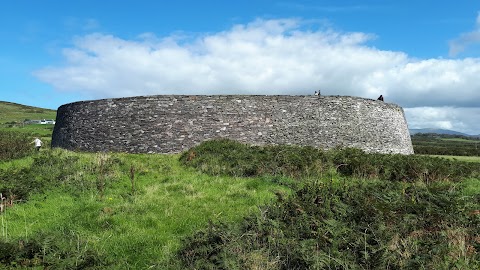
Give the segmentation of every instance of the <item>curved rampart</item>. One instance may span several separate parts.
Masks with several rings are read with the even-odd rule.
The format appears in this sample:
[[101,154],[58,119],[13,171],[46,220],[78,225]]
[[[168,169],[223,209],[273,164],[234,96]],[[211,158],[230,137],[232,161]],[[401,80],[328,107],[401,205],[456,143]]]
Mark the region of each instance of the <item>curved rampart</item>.
[[344,96],[295,96],[223,95],[199,96],[161,95],[76,102],[63,105],[58,109],[56,123],[52,138],[52,146],[75,150],[98,152],[105,151],[139,153],[173,153],[180,152],[207,140],[217,138],[228,138],[247,143],[260,145],[271,144],[288,144],[305,145],[327,149],[338,146],[359,148],[369,152],[413,154],[413,150],[403,109],[397,105],[369,99]]

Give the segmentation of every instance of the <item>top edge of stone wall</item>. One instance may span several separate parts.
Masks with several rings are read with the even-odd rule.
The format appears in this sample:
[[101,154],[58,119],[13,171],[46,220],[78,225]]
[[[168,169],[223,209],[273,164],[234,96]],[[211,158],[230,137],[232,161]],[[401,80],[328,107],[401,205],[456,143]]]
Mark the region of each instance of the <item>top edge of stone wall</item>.
[[[235,94],[227,95],[229,94],[209,95],[179,95],[172,94],[168,95],[146,95],[125,97],[115,98],[108,98],[85,100],[68,103],[62,105],[58,108],[65,107],[76,105],[89,104],[93,103],[110,101],[115,102],[115,101],[136,100],[154,100],[158,98],[188,98],[192,97],[207,98],[211,97],[220,98],[246,98],[250,97],[259,98],[289,98],[296,99],[300,98],[317,99],[345,99],[362,101],[381,102],[375,99],[359,97],[355,96],[337,95],[323,95],[319,96],[309,95],[262,95],[256,94],[252,95],[244,94]],[[402,110],[404,109],[397,104],[388,102],[382,102],[381,103],[390,107],[396,107]]]

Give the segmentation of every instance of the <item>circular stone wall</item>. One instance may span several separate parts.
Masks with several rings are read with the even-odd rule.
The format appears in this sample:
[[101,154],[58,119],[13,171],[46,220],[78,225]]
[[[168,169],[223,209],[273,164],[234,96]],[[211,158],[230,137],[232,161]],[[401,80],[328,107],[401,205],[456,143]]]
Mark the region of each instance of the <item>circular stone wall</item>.
[[105,151],[139,153],[177,153],[192,147],[206,140],[217,138],[227,138],[256,145],[275,144],[295,144],[327,149],[339,146],[360,148],[368,152],[412,154],[413,149],[403,109],[397,105],[375,100],[344,96],[261,96],[233,95],[191,96],[163,95],[153,96],[98,100],[77,102],[63,105],[58,109],[56,123],[52,138],[52,146],[75,150],[98,152]]

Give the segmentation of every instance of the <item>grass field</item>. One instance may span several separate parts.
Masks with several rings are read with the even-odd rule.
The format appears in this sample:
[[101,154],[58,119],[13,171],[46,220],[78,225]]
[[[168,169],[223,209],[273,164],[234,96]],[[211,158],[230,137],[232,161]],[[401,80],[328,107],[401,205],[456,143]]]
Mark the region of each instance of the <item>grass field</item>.
[[479,140],[475,140],[462,138],[441,138],[441,140],[446,141],[460,142],[471,143],[480,143],[480,141]]
[[[445,265],[451,267],[456,259],[464,269],[476,264],[478,258],[463,251],[470,246],[468,213],[478,206],[473,198],[480,197],[480,181],[476,179],[452,182],[427,184],[421,181],[410,183],[345,177],[326,167],[325,177],[299,180],[315,185],[297,192],[292,183],[301,183],[290,178],[271,176],[240,177],[208,175],[180,164],[179,155],[79,153],[58,149],[45,149],[28,157],[0,163],[0,187],[11,184],[27,186],[18,192],[28,192],[0,215],[0,262],[8,260],[8,253],[19,257],[14,263],[29,266],[51,265],[58,269],[97,267],[103,269],[201,269],[208,268],[184,264],[177,252],[195,252],[194,260],[215,260],[208,256],[211,244],[217,245],[233,257],[222,260],[246,260],[241,269],[263,269],[275,264],[275,257],[265,257],[266,252],[277,252],[278,245],[289,245],[281,248],[282,252],[301,252],[304,245],[312,245],[311,241],[324,241],[311,231],[311,223],[324,227],[328,241],[323,244],[343,260],[341,264],[329,258],[325,250],[318,254],[319,265],[356,268],[347,250],[341,251],[342,244],[357,249],[354,239],[366,237],[364,226],[369,229],[368,253],[357,258],[360,264],[377,265],[373,262],[378,248],[384,248],[391,241],[397,241],[399,246],[394,248],[400,255],[381,259],[404,261],[406,265],[415,265],[415,258],[408,254],[416,252],[423,257],[432,243],[453,241],[448,237],[460,237],[459,244],[439,245],[432,256],[436,259],[449,255]],[[227,163],[206,161],[201,167],[211,167],[221,175]],[[298,220],[282,233],[280,217],[289,220],[290,216]],[[431,223],[443,224],[438,235],[425,234]],[[320,219],[315,221],[315,211],[326,211],[325,223]],[[273,233],[271,240],[256,240],[264,235],[263,229]],[[301,168],[286,159],[281,160],[287,168]],[[235,236],[236,228],[257,228]],[[234,245],[239,238],[250,239],[251,245],[243,246],[242,241]],[[276,213],[276,208],[286,212],[263,218],[268,213]],[[296,235],[311,235],[312,239],[304,241]],[[249,163],[235,163],[236,156],[231,156],[234,163],[244,167]],[[388,237],[401,237],[396,240],[381,238],[384,233]],[[266,241],[273,241],[270,247],[260,246]],[[375,224],[383,218],[388,218],[385,224]],[[288,200],[295,193],[302,198]],[[291,232],[294,238],[281,240]],[[389,226],[384,232],[372,230]],[[246,252],[259,244],[261,249]],[[228,224],[228,231],[218,224]],[[223,243],[222,236],[232,240]],[[316,255],[305,255],[308,261]],[[417,233],[418,239],[407,235]],[[360,229],[351,227],[359,222]],[[244,219],[253,215],[259,219]],[[312,212],[308,215],[301,213],[308,210]],[[316,203],[321,197],[324,204]],[[203,230],[209,233],[195,234]],[[293,156],[298,164],[298,155]],[[438,266],[439,262],[428,262]],[[36,255],[30,258],[28,252]],[[225,269],[238,269],[232,266]]]
[[[32,142],[36,136],[41,139],[43,143],[42,148],[46,149],[50,148],[52,133],[55,125],[50,124],[23,124],[26,119],[34,120],[49,119],[56,119],[56,111],[54,110],[29,106],[5,101],[0,101],[0,132],[6,132],[13,133],[25,136],[27,139],[24,143],[28,145],[27,147],[33,150],[34,146]],[[0,168],[3,166],[11,166],[7,164],[0,164]],[[0,145],[3,145],[1,141]]]
[[0,130],[13,131],[15,132],[28,134],[32,139],[35,137],[40,137],[45,143],[45,145],[50,145],[51,136],[54,125],[48,124],[49,125],[34,124],[24,125],[23,123],[25,119],[37,120],[46,119],[56,119],[56,111],[54,110],[39,108],[8,102],[0,101]]
[[[11,131],[19,133],[23,133],[29,135],[32,139],[32,141],[34,137],[39,137],[42,141],[46,142],[50,142],[51,140],[51,136],[53,131],[54,125],[48,124],[43,125],[41,124],[31,124],[27,125],[23,125],[10,127],[5,127],[0,125],[0,130]],[[48,143],[44,144],[47,145],[51,145]]]
[[[121,269],[147,269],[153,267],[157,269],[177,268],[171,258],[179,247],[181,239],[206,226],[211,222],[236,222],[262,205],[272,201],[275,192],[287,192],[284,187],[267,179],[249,178],[213,177],[182,168],[179,163],[177,155],[90,154],[75,153],[57,149],[44,151],[40,155],[52,151],[52,155],[42,156],[64,160],[75,158],[79,161],[69,165],[75,169],[64,184],[44,192],[32,194],[27,203],[18,203],[1,215],[1,232],[0,239],[5,241],[44,237],[39,241],[43,242],[51,238],[65,239],[64,248],[76,254],[78,260],[89,251],[93,250],[112,264],[110,267]],[[0,168],[8,169],[32,166],[32,157],[1,164]],[[52,176],[65,172],[63,161],[42,169],[42,173]],[[133,168],[134,182],[132,186],[131,168]],[[74,188],[72,192],[65,192],[66,185],[68,190]]]
[[436,155],[455,156],[480,156],[480,139],[472,137],[453,137],[452,135],[438,134],[416,134],[410,138],[412,138],[412,143],[416,154]]
[[427,155],[430,156],[444,158],[454,160],[464,161],[471,162],[480,162],[480,157],[478,156],[458,156],[440,155]]
[[23,105],[9,102],[0,101],[0,125],[9,122],[17,122],[21,123],[26,119],[38,119],[36,120],[45,119],[56,119],[56,111],[54,110],[28,106]]

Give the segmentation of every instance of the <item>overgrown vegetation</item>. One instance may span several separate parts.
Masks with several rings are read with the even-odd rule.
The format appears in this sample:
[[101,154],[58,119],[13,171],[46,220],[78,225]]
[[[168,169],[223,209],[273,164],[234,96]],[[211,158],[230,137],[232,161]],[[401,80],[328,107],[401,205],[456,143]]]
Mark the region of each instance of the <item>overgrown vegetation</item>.
[[23,133],[18,133],[11,131],[0,131],[0,161],[13,159],[23,157],[31,153],[32,149],[31,141],[30,137]]
[[37,268],[41,267],[44,269],[100,269],[106,267],[111,264],[106,257],[98,253],[88,245],[88,243],[73,232],[64,231],[60,231],[45,235],[40,234],[26,240],[10,241],[0,240],[0,265],[11,268]]
[[268,178],[247,178],[213,177],[183,168],[178,161],[178,155],[98,154],[76,153],[59,149],[46,149],[25,158],[0,163],[0,185],[3,195],[0,217],[0,265],[7,268],[24,267],[55,269],[183,269],[173,256],[180,246],[180,240],[197,230],[206,227],[209,221],[233,223],[275,198],[275,194],[288,194],[288,189],[281,185],[281,181]]
[[[185,240],[177,256],[185,268],[194,269],[424,269],[478,269],[480,265],[480,186],[478,178],[479,163],[467,163],[431,157],[370,154],[354,149],[339,149],[327,152],[310,148],[287,146],[250,146],[227,140],[205,142],[183,154],[181,158],[183,163],[211,174],[245,175],[256,176],[267,174],[301,177],[302,181],[293,196],[286,197],[279,195],[279,201],[272,205],[261,208],[256,214],[244,219],[240,224],[214,223]],[[478,177],[471,182],[465,180],[474,176]]]
[[480,223],[479,214],[475,212],[480,205],[480,196],[464,196],[458,186],[444,183],[436,183],[428,185],[421,183],[406,183],[379,181],[368,182],[356,180],[347,184],[340,182],[318,181],[309,181],[291,197],[261,209],[259,213],[244,219],[241,224],[213,224],[185,240],[183,247],[178,253],[178,257],[187,269],[480,269],[480,237],[479,233]]
[[252,146],[229,140],[216,140],[205,142],[182,154],[181,159],[183,164],[196,168],[203,172],[213,175],[247,176],[273,175],[299,178],[304,177],[320,177],[337,172],[344,176],[359,178],[379,179],[393,181],[401,181],[414,182],[419,180],[427,182],[446,180],[457,181],[467,177],[480,177],[480,166],[476,163],[455,161],[437,157],[377,154],[368,154],[358,149],[337,149],[330,151],[325,151],[309,147],[287,146]]
[[31,165],[24,167],[11,167],[4,169],[0,169],[0,193],[9,201],[15,200],[24,201],[32,194],[42,193],[51,189],[60,187],[73,193],[77,193],[93,189],[97,187],[99,191],[103,191],[106,185],[115,175],[119,168],[118,164],[121,160],[114,158],[110,158],[106,155],[97,155],[92,159],[79,161],[81,156],[57,149],[50,151],[44,151],[33,154]]

